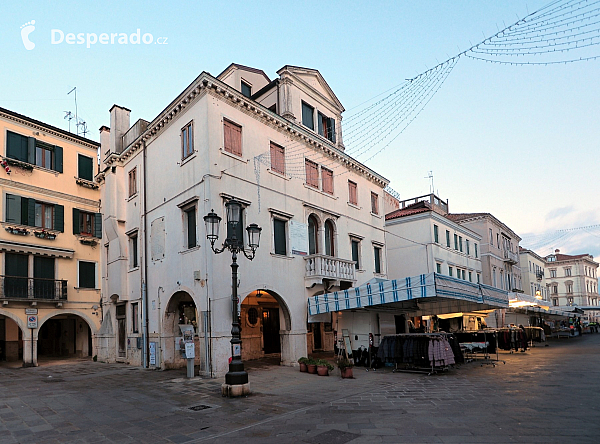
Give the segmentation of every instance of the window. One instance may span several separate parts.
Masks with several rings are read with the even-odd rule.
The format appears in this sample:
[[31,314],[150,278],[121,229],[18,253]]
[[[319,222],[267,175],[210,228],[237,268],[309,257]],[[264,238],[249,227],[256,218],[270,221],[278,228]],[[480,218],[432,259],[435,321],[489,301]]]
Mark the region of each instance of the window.
[[252,86],[242,80],[241,83],[241,93],[246,97],[250,98],[252,94]]
[[54,205],[46,203],[39,202],[35,202],[35,226],[40,227],[46,229],[54,229]]
[[62,147],[52,145],[32,137],[27,137],[7,130],[6,145],[6,157],[63,173],[63,152]]
[[470,270],[468,273],[469,282],[472,282],[472,273]]
[[351,239],[351,245],[352,259],[355,263],[355,269],[360,269],[360,240],[355,239]]
[[99,213],[93,213],[80,210],[76,208],[73,208],[73,234],[77,235],[90,236],[98,238],[102,238],[102,215]]
[[281,174],[285,174],[285,152],[284,147],[278,145],[272,142],[271,142],[270,146],[271,166],[271,170]]
[[132,332],[135,333],[139,333],[139,316],[138,303],[132,303],[131,305],[132,309],[131,313],[132,319]]
[[333,171],[330,170],[323,167],[321,167],[322,181],[322,191],[329,194],[333,195],[334,194],[333,183]]
[[574,305],[573,304],[573,297],[568,297],[567,300],[567,304],[570,306]]
[[566,289],[567,293],[572,294],[573,292],[573,284],[571,283],[567,283],[566,285]]
[[96,289],[96,264],[93,262],[79,261],[79,275],[78,288]]
[[466,280],[465,271],[466,270],[461,270],[462,279],[465,280]]
[[374,248],[375,269],[375,273],[381,274],[381,248],[376,246]]
[[335,143],[336,142],[335,135],[335,118],[330,118],[325,116],[319,112],[318,115],[318,133],[322,136]]
[[477,283],[480,283],[481,277],[480,278],[480,273],[477,273]]
[[193,136],[193,122],[191,122],[181,129],[182,156],[182,159],[185,159],[190,156],[194,151]]
[[497,288],[496,270],[497,269],[493,269],[493,286]]
[[459,236],[459,248],[460,252],[463,252],[463,241],[462,236]]
[[242,127],[228,120],[224,119],[224,150],[228,152],[237,156],[242,156]]
[[137,232],[131,235],[130,236],[130,267],[131,269],[136,268],[139,266],[138,259],[138,234]]
[[557,270],[555,269],[551,269],[550,272],[550,277],[552,278],[556,278],[557,276]]
[[450,231],[448,230],[446,230],[446,243],[447,247],[450,247]]
[[466,251],[467,255],[470,255],[470,242],[469,240],[465,240],[466,246]]
[[134,196],[137,192],[137,169],[135,166],[133,169],[129,171],[128,175],[129,183],[129,197]]
[[558,284],[557,286],[556,284],[552,286],[553,295],[554,294],[558,294]]
[[278,218],[273,218],[274,242],[274,253],[278,255],[287,255],[287,249],[286,226],[286,221]]
[[307,185],[318,189],[319,185],[318,176],[318,166],[315,162],[305,159],[306,181]]
[[302,102],[302,124],[308,128],[312,130],[314,130],[314,108],[304,102]]
[[456,234],[454,234],[454,249],[457,250],[458,250],[458,235]]
[[78,155],[78,178],[89,181],[93,180],[94,173],[93,162],[93,158],[79,154]]
[[474,243],[474,247],[475,257],[478,258],[478,247],[477,243]]
[[552,298],[553,307],[554,306],[558,306],[558,298]]
[[440,263],[436,263],[436,272],[439,274],[443,273],[442,272],[441,268],[441,264]]
[[371,211],[372,213],[378,215],[379,213],[379,211],[378,206],[379,208],[378,201],[378,194],[371,192],[371,207],[372,207]]
[[448,269],[448,275],[452,277],[453,275],[453,267],[449,266]]
[[253,327],[257,325],[258,321],[258,312],[256,308],[254,307],[250,307],[247,312],[247,321],[249,325]]
[[489,228],[489,238],[490,246],[493,246],[493,232],[491,228]]
[[496,242],[497,240],[496,244],[497,248],[500,248],[500,236],[498,232],[496,235]]
[[192,206],[192,207],[184,210],[185,216],[186,230],[186,246],[188,249],[193,248],[197,246],[196,227],[196,206]]
[[571,277],[571,268],[565,268],[565,276],[569,277],[570,275]]
[[439,243],[439,226],[434,224],[434,241],[435,243]]
[[312,255],[318,253],[319,249],[318,248],[318,241],[317,237],[318,231],[318,222],[314,215],[310,215],[308,219],[308,226],[309,254]]
[[357,184],[354,182],[349,180],[348,182],[349,198],[349,203],[354,205],[358,205],[357,198]]
[[334,227],[332,221],[328,219],[325,223],[324,227],[325,229],[325,254],[329,256],[335,256],[335,250],[334,246],[335,238],[335,232]]

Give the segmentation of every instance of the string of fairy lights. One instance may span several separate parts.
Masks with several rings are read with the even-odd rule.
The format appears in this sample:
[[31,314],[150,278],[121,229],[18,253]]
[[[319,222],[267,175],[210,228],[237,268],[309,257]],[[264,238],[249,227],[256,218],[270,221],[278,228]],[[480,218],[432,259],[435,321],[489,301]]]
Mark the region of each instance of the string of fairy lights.
[[590,235],[596,237],[600,238],[600,224],[592,225],[577,227],[548,231],[535,235],[524,235],[521,241],[521,245],[528,249],[538,251],[541,253],[547,252],[549,253],[553,252],[555,247],[559,246],[568,242],[572,243],[578,239],[582,239]]

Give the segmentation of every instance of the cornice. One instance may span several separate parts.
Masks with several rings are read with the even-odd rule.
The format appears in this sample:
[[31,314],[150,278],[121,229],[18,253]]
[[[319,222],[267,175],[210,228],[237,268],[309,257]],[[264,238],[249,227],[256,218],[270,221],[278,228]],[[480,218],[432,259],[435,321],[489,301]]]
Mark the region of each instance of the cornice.
[[35,186],[13,181],[0,178],[0,186],[36,193],[41,195],[50,196],[80,204],[94,207],[98,207],[99,201],[84,198]]
[[265,107],[244,96],[240,92],[218,80],[204,71],[196,80],[151,122],[146,130],[119,155],[113,154],[104,161],[108,165],[112,165],[117,159],[122,162],[140,149],[144,142],[148,142],[155,137],[167,126],[195,99],[200,98],[202,94],[208,92],[231,103],[255,118],[281,131],[285,131],[314,149],[322,151],[330,157],[365,177],[382,188],[388,185],[389,181],[372,170],[338,149],[334,145],[319,138],[316,134],[311,134],[305,129],[270,111]]

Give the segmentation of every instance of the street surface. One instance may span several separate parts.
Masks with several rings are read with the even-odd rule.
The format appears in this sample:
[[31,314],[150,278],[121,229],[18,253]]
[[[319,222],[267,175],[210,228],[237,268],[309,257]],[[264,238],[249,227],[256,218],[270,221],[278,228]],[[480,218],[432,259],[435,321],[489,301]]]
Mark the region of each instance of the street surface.
[[477,362],[466,364],[445,374],[433,376],[392,372],[388,369],[366,372],[363,368],[354,367],[354,380],[341,380],[337,369],[328,377],[300,373],[297,368],[249,365],[250,384],[254,394],[241,400],[220,397],[220,380],[184,379],[185,370],[151,371],[120,365],[78,360],[61,361],[31,369],[0,367],[0,443],[98,443],[102,442],[185,443],[307,443],[311,444],[378,443],[600,443],[600,333],[571,339],[553,340],[548,347],[538,345],[525,353],[501,354],[506,364],[480,366]]

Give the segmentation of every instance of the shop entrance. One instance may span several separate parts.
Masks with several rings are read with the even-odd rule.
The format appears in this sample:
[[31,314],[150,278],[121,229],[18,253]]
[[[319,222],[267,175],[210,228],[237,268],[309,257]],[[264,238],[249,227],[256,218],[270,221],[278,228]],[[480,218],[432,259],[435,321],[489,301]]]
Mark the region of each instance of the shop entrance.
[[199,334],[199,314],[194,300],[190,294],[184,291],[178,291],[170,298],[165,311],[163,338],[163,363],[166,368],[185,368],[186,364],[186,360],[184,352],[184,347],[182,350],[183,338],[182,328],[193,332],[195,347],[195,365],[199,365],[201,369],[207,370],[208,368],[204,352],[201,353],[201,348]]
[[23,359],[23,339],[21,330],[16,322],[6,316],[0,315],[0,362],[16,362]]
[[37,346],[38,348],[38,360],[44,359],[63,358],[79,358],[88,357],[92,355],[91,338],[91,330],[86,321],[77,315],[66,314],[55,316],[45,321],[39,330]]
[[279,313],[279,308],[265,308],[263,310],[263,334],[264,354],[279,353],[281,352],[279,333],[280,328]]

